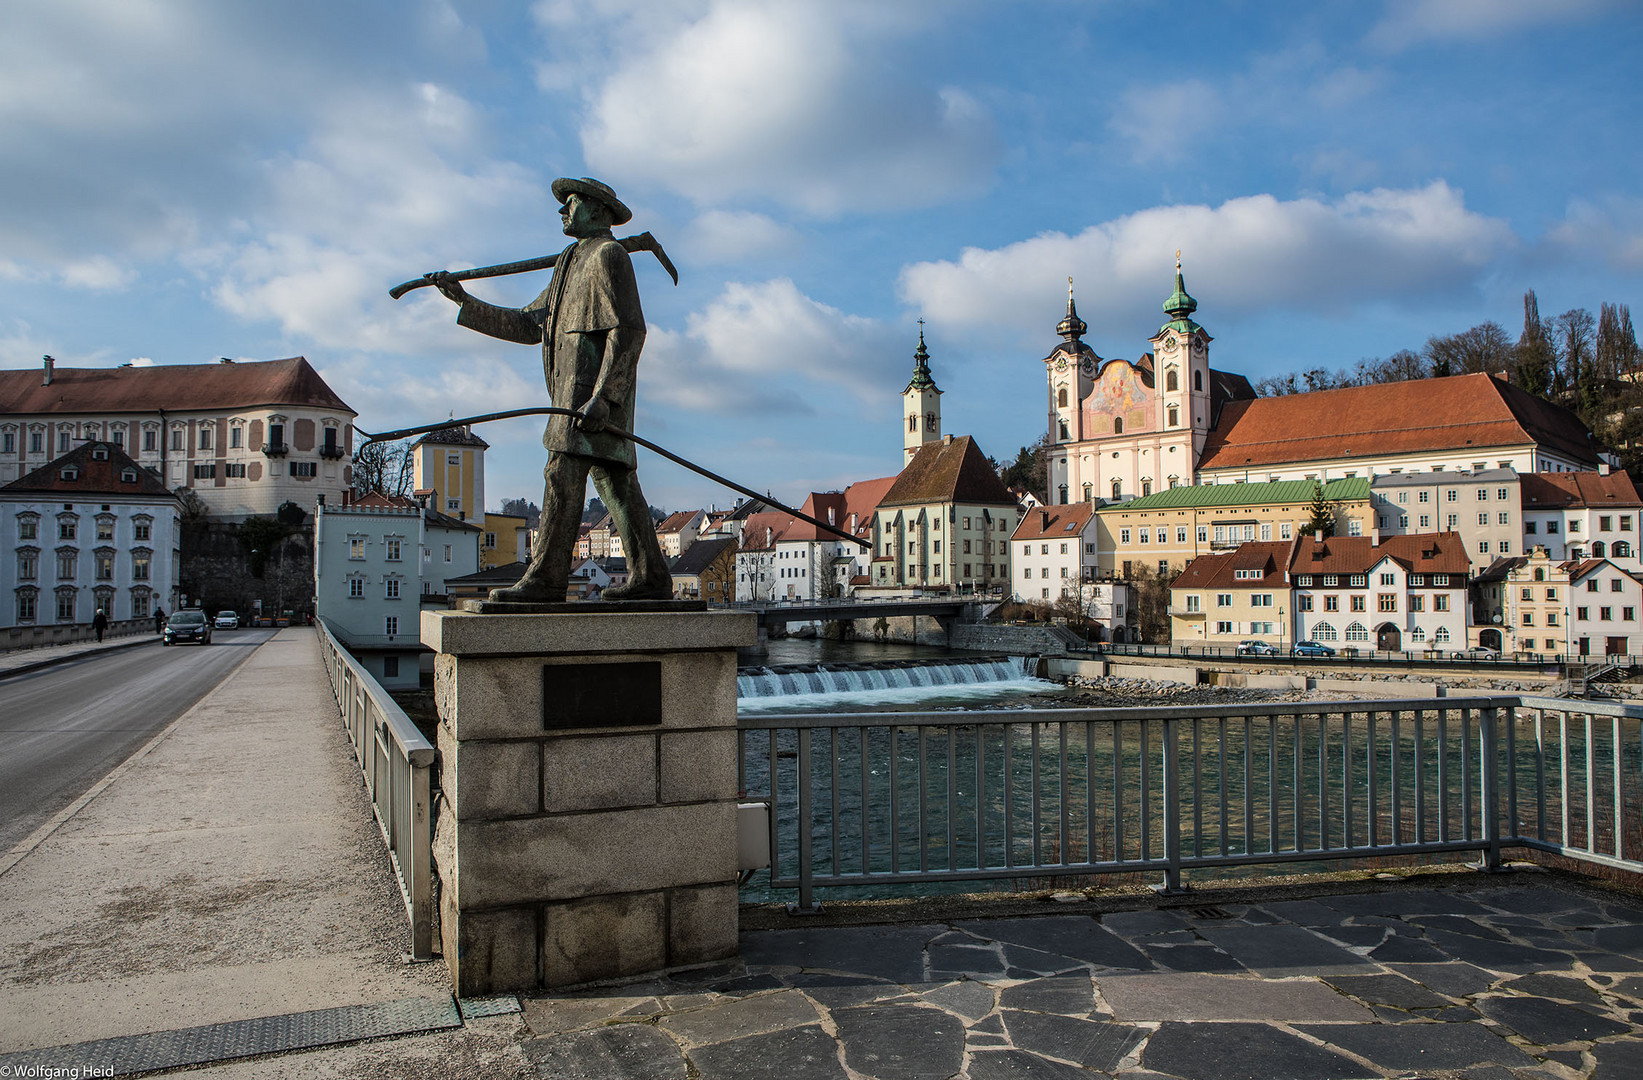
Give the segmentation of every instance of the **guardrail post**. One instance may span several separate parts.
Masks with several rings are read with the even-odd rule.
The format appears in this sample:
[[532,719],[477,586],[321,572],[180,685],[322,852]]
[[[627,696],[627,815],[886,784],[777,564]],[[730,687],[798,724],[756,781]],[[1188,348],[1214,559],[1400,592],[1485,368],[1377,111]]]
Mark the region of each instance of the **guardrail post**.
[[[1164,728],[1162,743],[1162,795],[1165,869],[1163,885],[1153,887],[1162,895],[1179,895],[1189,891],[1181,882],[1181,817],[1184,811],[1181,805],[1178,770],[1177,735],[1177,720],[1173,717],[1166,717],[1163,722]],[[1149,810],[1143,805],[1140,811],[1145,815]]]
[[[787,905],[788,915],[813,915],[821,913],[821,906],[814,901],[813,892],[812,840],[813,836],[813,812],[811,794],[811,728],[801,726],[797,731],[796,788],[798,836],[798,903]],[[771,783],[774,790],[775,776]]]
[[1498,792],[1499,774],[1497,756],[1497,727],[1499,711],[1495,706],[1480,710],[1481,788],[1481,808],[1484,821],[1484,838],[1487,844],[1478,868],[1485,872],[1497,872],[1501,871],[1500,850],[1501,845]]

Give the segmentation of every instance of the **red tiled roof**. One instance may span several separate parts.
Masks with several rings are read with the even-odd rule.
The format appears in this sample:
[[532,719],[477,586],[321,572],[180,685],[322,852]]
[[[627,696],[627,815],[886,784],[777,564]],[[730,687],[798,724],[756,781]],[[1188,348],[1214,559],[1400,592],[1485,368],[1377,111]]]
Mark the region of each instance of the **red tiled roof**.
[[683,530],[700,511],[696,510],[677,511],[667,516],[656,528],[657,533],[677,532]]
[[1469,573],[1470,559],[1459,534],[1450,532],[1385,537],[1378,548],[1373,545],[1371,537],[1331,537],[1319,542],[1308,533],[1300,539],[1289,567],[1291,574],[1344,574],[1365,573],[1386,557],[1391,557],[1410,572],[1464,574]]
[[1522,509],[1527,510],[1643,506],[1643,500],[1628,474],[1622,471],[1614,471],[1606,475],[1595,472],[1534,473],[1519,475]]
[[1069,535],[1081,534],[1095,515],[1096,506],[1093,502],[1039,507],[1026,511],[1019,526],[1012,536],[1011,540],[1028,541],[1043,538],[1064,538]]
[[[896,481],[896,476],[852,483],[843,492],[811,492],[801,510],[819,520],[830,521],[847,534],[851,532],[851,514],[855,515],[854,535],[865,540],[871,537],[874,513],[884,495]],[[783,540],[831,541],[839,537],[805,521],[794,519]]]
[[230,411],[266,406],[295,405],[329,409],[355,416],[355,412],[334,393],[303,356],[279,360],[198,365],[165,365],[107,368],[56,368],[50,385],[42,385],[43,373],[41,369],[0,370],[0,412],[29,415],[68,413],[72,414],[151,413],[163,408],[168,411]]
[[1488,374],[1478,373],[1446,378],[1355,387],[1250,400],[1228,401],[1207,439],[1199,467],[1205,469],[1261,466],[1363,456],[1538,444],[1580,462],[1598,465],[1597,445],[1576,415]]
[[[742,552],[771,550],[775,543],[783,539],[785,531],[796,521],[789,514],[771,511],[756,513],[748,516],[744,525],[740,548]],[[769,537],[767,542],[767,530]]]
[[882,498],[879,505],[896,506],[949,501],[971,504],[1015,507],[1017,503],[970,436],[958,436],[926,444],[919,449]]
[[[1192,561],[1173,583],[1172,589],[1197,588],[1287,588],[1284,576],[1293,541],[1275,542],[1247,542],[1230,552],[1200,556]],[[1257,578],[1238,578],[1235,573],[1240,570],[1260,570],[1262,575]]]
[[[50,462],[23,475],[0,489],[6,493],[51,492],[97,495],[127,496],[136,495],[167,497],[173,494],[155,474],[140,465],[112,443],[86,442]],[[70,466],[77,469],[77,479],[65,480],[62,476],[63,469]],[[100,460],[92,454],[96,447],[106,451],[106,457]],[[136,474],[130,482],[122,479],[130,470]]]
[[345,508],[354,507],[362,507],[380,509],[416,509],[421,505],[413,499],[402,496],[392,496],[377,492],[370,492],[363,496],[353,499],[345,504]]

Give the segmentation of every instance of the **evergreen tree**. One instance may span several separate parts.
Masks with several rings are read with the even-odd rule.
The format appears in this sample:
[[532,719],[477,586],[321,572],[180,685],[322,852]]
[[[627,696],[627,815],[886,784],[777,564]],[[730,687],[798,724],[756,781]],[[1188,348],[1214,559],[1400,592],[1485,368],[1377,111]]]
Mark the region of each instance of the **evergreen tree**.
[[1524,294],[1524,328],[1515,349],[1514,382],[1530,393],[1545,398],[1552,391],[1555,356],[1546,324],[1540,319],[1536,294],[1531,290]]
[[1303,529],[1308,536],[1322,536],[1326,538],[1335,536],[1335,518],[1339,504],[1326,498],[1322,482],[1315,481],[1315,492],[1307,508],[1309,517]]

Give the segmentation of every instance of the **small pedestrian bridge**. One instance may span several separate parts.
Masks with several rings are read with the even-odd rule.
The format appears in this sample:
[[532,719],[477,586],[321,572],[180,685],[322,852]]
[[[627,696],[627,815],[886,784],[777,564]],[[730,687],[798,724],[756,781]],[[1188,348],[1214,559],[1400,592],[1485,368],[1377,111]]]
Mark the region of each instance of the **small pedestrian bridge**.
[[766,646],[768,627],[798,622],[822,622],[921,616],[933,617],[947,634],[955,622],[980,622],[1003,602],[999,599],[977,597],[911,598],[796,600],[780,600],[733,604],[733,610],[752,612],[758,616],[759,653]]

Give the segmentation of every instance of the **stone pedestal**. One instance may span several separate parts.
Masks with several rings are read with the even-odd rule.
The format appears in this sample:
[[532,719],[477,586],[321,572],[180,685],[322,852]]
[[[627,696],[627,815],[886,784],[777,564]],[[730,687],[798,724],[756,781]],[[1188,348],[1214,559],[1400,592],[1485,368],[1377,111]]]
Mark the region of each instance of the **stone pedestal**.
[[421,617],[421,640],[434,650],[443,804],[438,811],[434,855],[440,883],[443,953],[463,997],[608,979],[729,957],[737,951],[736,758],[736,649],[755,640],[755,616],[736,613],[477,614],[426,610]]

